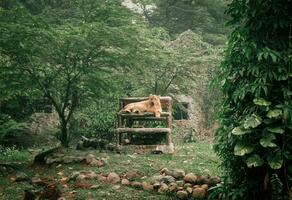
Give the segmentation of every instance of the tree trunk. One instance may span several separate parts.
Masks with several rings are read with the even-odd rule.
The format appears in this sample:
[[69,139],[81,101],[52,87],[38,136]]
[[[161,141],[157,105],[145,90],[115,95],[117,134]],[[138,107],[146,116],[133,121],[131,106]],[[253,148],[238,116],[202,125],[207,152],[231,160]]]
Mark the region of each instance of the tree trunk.
[[67,123],[65,119],[61,119],[61,125],[60,129],[61,131],[60,136],[60,140],[63,147],[69,147],[69,138],[67,127]]

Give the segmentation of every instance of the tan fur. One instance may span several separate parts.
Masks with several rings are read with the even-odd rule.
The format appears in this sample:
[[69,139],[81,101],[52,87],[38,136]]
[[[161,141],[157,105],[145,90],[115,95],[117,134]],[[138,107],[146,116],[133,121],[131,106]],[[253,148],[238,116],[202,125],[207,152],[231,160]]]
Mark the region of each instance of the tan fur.
[[159,96],[150,94],[149,98],[148,100],[132,103],[129,104],[124,107],[120,112],[126,112],[139,113],[139,114],[143,112],[151,112],[155,114],[155,117],[160,117],[162,112],[162,110]]

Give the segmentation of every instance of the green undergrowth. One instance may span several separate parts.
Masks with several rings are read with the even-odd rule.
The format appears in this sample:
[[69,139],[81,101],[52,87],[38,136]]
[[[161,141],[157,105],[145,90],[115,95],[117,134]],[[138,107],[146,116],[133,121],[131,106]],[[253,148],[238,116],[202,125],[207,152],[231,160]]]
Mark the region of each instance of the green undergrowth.
[[[132,154],[100,153],[99,151],[91,150],[85,151],[69,150],[65,153],[71,155],[85,155],[91,153],[99,157],[103,157],[107,158],[106,165],[100,168],[87,166],[88,165],[82,163],[74,164],[61,164],[63,165],[54,164],[50,166],[42,165],[31,165],[34,154],[23,151],[21,151],[24,155],[19,162],[23,162],[23,167],[21,170],[31,177],[37,176],[43,179],[48,178],[54,180],[60,180],[59,172],[63,173],[65,177],[69,176],[75,171],[93,171],[99,174],[106,175],[111,172],[115,172],[121,176],[130,170],[137,170],[139,173],[139,177],[134,180],[148,182],[153,175],[158,174],[158,172],[162,167],[166,167],[170,169],[182,169],[188,172],[192,172],[199,175],[207,174],[220,176],[222,172],[221,172],[219,166],[219,160],[214,153],[212,149],[212,143],[207,141],[200,142],[183,144],[176,146],[176,150],[174,154]],[[76,181],[70,181],[68,184],[69,190],[75,191],[74,195],[75,199],[86,199],[90,197],[94,199],[152,199],[156,200],[177,199],[174,197],[135,189],[128,187],[115,188],[115,186],[105,183],[99,182],[95,179],[90,181],[91,184],[99,186],[95,189],[80,189],[74,187]],[[13,170],[0,173],[0,199],[21,199],[25,191],[23,190],[33,188],[28,182],[15,182],[10,179],[17,173]],[[22,160],[25,156],[28,160]],[[6,159],[0,158],[1,162]],[[29,159],[26,155],[30,155]]]

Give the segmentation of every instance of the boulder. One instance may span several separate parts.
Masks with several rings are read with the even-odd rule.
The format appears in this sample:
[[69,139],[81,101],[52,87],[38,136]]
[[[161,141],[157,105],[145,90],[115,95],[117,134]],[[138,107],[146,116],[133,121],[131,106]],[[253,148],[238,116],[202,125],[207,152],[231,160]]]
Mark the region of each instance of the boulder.
[[86,162],[86,164],[90,164],[95,158],[96,161],[96,156],[92,154],[88,154],[85,158]]
[[200,187],[197,187],[193,189],[192,197],[195,199],[205,199],[207,194],[207,192],[204,188]]
[[87,178],[85,174],[80,174],[76,177],[76,181],[81,182],[79,181],[83,181]]
[[178,186],[177,185],[176,183],[170,183],[169,186],[169,192],[175,192],[176,191]]
[[180,181],[176,181],[176,183],[179,187],[183,187],[185,183],[184,181],[178,180]]
[[91,171],[87,173],[86,174],[86,178],[91,179],[93,179],[97,177],[97,174],[95,172]]
[[175,177],[173,178],[179,179],[184,178],[185,174],[185,171],[181,169],[173,169],[175,170],[171,170],[171,174],[165,174],[168,175]]
[[164,183],[161,183],[161,185],[158,191],[158,193],[163,194],[167,192],[168,190],[168,185]]
[[192,173],[189,173],[184,176],[184,181],[187,183],[195,184],[197,181],[197,176]]
[[30,179],[26,173],[22,172],[18,172],[15,177],[14,180],[14,181],[18,182],[22,181],[26,181],[30,180]]
[[62,159],[62,161],[64,164],[75,163],[82,162],[80,161],[84,160],[84,157],[74,156],[64,156]]
[[80,172],[76,171],[72,172],[72,173],[69,178],[69,180],[76,180],[76,179],[80,174]]
[[120,178],[119,175],[113,172],[109,173],[109,174],[107,178],[108,181],[113,184],[116,184],[120,182]]
[[187,199],[188,196],[188,192],[183,190],[180,190],[179,192],[178,190],[176,196],[180,199]]
[[175,178],[171,176],[157,175],[158,176],[153,176],[151,180],[151,184],[153,184],[157,182],[164,183],[168,184],[171,183],[175,182]]
[[193,190],[191,187],[187,187],[186,190],[189,194],[191,194]]
[[161,184],[159,182],[155,182],[153,185],[153,187],[156,191],[157,190],[160,188]]
[[141,182],[133,181],[132,183],[131,181],[131,186],[136,189],[143,189],[143,187]]
[[92,161],[88,164],[91,166],[101,167],[105,165],[105,162],[104,161],[100,159],[94,159],[96,158],[92,159]]
[[220,178],[215,176],[212,176],[210,177],[208,182],[210,183],[208,184],[210,187],[215,186],[221,182],[221,179]]
[[101,182],[106,182],[107,181],[107,177],[99,174],[97,176],[97,180]]
[[126,178],[130,180],[138,177],[139,175],[139,174],[138,170],[130,170],[124,175],[125,177]]
[[201,185],[204,184],[208,184],[209,183],[209,179],[205,176],[198,176],[197,179],[197,184]]
[[184,186],[184,188],[192,187],[193,185],[190,183],[185,183]]
[[127,186],[129,186],[130,185],[130,181],[129,180],[124,178],[124,179],[121,180],[121,184]]
[[143,182],[142,184],[143,190],[148,191],[152,191],[154,189],[153,185],[149,184],[150,183]]

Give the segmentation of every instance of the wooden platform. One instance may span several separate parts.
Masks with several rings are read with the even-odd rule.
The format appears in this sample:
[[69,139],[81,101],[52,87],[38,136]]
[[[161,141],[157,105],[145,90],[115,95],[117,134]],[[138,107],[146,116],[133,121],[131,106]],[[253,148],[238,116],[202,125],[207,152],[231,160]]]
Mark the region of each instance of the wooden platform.
[[[145,150],[145,152],[150,151],[160,151],[164,153],[174,153],[173,143],[171,142],[172,114],[172,97],[160,97],[161,106],[163,111],[160,117],[155,117],[153,113],[146,112],[144,113],[138,113],[118,112],[117,114],[118,122],[116,130],[117,145],[119,148],[126,147],[128,148],[131,147],[135,149]],[[123,145],[122,138],[122,134],[165,134],[166,140],[166,144],[152,145],[139,145],[135,144],[127,145]],[[133,127],[134,121],[160,121],[160,123],[164,123],[165,128],[154,128],[150,127],[136,128]],[[120,98],[120,110],[126,106],[127,104],[141,101],[149,99],[147,97],[131,97],[127,98]]]
[[154,133],[152,134],[159,133],[171,133],[171,129],[169,128],[118,128],[115,130],[119,133]]

